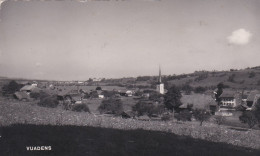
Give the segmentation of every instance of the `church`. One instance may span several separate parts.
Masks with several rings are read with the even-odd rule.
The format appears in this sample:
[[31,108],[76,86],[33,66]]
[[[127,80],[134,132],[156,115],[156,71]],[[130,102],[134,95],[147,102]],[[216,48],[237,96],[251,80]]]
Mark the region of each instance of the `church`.
[[159,66],[159,75],[158,82],[156,86],[156,91],[161,94],[162,94],[166,93],[164,91],[164,84],[162,83],[161,74],[161,69]]

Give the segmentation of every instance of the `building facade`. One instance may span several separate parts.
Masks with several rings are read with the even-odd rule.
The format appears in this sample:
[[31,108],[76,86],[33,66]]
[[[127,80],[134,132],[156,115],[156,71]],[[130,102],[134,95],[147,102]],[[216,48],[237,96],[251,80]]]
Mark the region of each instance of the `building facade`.
[[162,83],[161,76],[161,69],[159,66],[159,75],[158,82],[156,86],[156,91],[161,94],[162,94],[166,93],[164,91],[164,84]]

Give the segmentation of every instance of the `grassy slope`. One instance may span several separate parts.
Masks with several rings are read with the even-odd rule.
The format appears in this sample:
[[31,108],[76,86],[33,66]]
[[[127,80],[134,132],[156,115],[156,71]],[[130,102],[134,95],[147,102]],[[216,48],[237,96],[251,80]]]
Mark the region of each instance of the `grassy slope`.
[[[218,83],[223,82],[228,85],[232,88],[236,88],[241,89],[241,88],[254,89],[260,89],[260,85],[257,85],[257,83],[260,79],[260,68],[257,68],[253,69],[246,69],[235,71],[225,71],[217,72],[214,74],[211,72],[209,72],[209,74],[207,78],[203,80],[199,81],[194,81],[198,76],[193,76],[189,74],[187,74],[191,76],[177,80],[173,80],[169,81],[170,84],[181,85],[189,81],[193,81],[190,83],[190,85],[195,87],[200,86],[216,86]],[[233,74],[235,74],[234,81],[235,82],[229,82],[227,78]],[[251,78],[249,78],[249,73],[251,72],[255,72],[255,76]]]
[[[234,155],[238,156],[251,155],[259,155],[260,151],[248,149],[222,143],[215,143],[172,134],[163,132],[138,130],[120,130],[89,127],[65,126],[51,126],[21,125],[15,125],[6,127],[1,128],[2,134],[0,141],[0,155],[20,155],[18,156],[27,155],[88,155],[92,156],[99,155],[113,156],[118,155],[122,156],[127,155],[131,156],[144,155],[154,156],[163,155],[217,155],[226,156]],[[43,146],[41,145],[47,146],[52,145],[52,151],[26,151],[26,146]]]

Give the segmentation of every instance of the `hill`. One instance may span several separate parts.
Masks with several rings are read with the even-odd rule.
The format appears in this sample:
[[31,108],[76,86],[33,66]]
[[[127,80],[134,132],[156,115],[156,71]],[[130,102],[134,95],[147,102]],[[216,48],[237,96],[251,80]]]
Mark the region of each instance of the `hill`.
[[229,70],[231,71],[197,71],[193,73],[189,74],[185,74],[177,76],[171,76],[165,77],[169,84],[171,85],[175,85],[179,86],[181,85],[188,84],[193,87],[197,87],[199,86],[211,88],[211,87],[215,87],[218,83],[222,82],[225,85],[231,88],[236,89],[260,89],[260,66],[256,67],[255,67],[238,70],[232,69]]

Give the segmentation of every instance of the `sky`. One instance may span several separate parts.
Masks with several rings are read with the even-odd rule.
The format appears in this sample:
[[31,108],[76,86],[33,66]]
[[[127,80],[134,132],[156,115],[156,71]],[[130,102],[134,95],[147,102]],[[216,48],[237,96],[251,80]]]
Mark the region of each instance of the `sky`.
[[53,0],[43,1],[10,1],[2,2],[0,13],[0,76],[36,79],[61,80],[86,80],[90,78],[109,78],[132,77],[150,75],[158,75],[159,64],[161,66],[163,75],[169,75],[187,73],[202,70],[225,70],[259,66],[260,46],[260,17],[260,1],[256,0],[130,0],[92,1],[82,2],[69,0],[57,1]]

